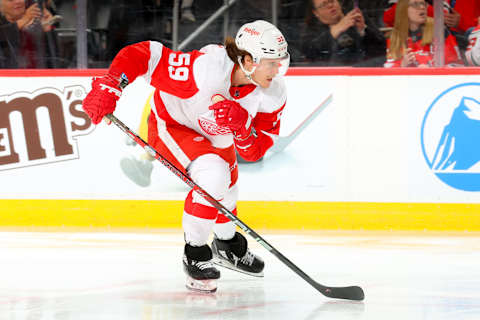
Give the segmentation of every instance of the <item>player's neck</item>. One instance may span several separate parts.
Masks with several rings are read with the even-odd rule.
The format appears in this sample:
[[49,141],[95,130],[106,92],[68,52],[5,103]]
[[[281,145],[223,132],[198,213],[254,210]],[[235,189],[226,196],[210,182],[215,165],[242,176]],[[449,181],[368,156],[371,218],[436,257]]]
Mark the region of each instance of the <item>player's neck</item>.
[[243,86],[244,85],[251,84],[250,80],[246,77],[244,72],[237,66],[234,69],[232,78],[232,82],[231,85],[235,87]]

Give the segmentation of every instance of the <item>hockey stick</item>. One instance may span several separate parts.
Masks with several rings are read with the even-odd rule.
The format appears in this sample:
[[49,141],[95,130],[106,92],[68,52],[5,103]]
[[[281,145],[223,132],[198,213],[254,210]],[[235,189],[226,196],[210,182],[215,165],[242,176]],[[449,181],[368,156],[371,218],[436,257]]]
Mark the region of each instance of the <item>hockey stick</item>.
[[239,227],[253,238],[265,248],[296,273],[326,297],[332,298],[354,300],[364,300],[364,292],[359,286],[339,287],[329,287],[318,283],[311,278],[271,245],[257,233],[245,224],[237,217],[216,200],[204,190],[189,177],[171,163],[112,114],[109,114],[105,116],[138,144],[148,153],[153,157],[159,161],[202,197]]
[[287,136],[280,136],[276,135],[263,131],[262,132],[267,135],[271,137],[274,141],[274,145],[268,151],[272,153],[277,153],[282,151],[309,125],[332,101],[332,94],[331,94],[311,113]]

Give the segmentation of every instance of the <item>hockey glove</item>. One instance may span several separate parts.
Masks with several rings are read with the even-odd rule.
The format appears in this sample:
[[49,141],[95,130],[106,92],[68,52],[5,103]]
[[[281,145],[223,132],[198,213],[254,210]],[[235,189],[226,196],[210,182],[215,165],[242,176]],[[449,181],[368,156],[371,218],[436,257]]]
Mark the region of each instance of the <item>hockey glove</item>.
[[104,116],[115,111],[116,103],[119,99],[122,93],[121,78],[119,74],[109,73],[102,77],[97,77],[92,80],[92,89],[83,101],[83,108],[94,124],[100,123]]
[[251,121],[248,111],[241,107],[241,105],[235,101],[227,100],[223,100],[216,103],[209,107],[209,109],[214,111],[214,114],[217,124],[229,128],[233,132],[234,136],[240,135],[245,136],[249,134]]

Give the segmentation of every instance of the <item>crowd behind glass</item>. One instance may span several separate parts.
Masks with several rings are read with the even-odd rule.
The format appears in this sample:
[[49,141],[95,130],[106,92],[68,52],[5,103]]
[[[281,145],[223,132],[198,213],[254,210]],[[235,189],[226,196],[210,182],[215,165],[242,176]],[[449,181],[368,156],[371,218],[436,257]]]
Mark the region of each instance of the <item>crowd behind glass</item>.
[[[257,19],[274,20],[287,39],[293,66],[409,67],[430,67],[435,66],[433,4],[430,0],[276,0],[277,7],[273,10],[271,0],[237,0],[228,12],[228,30],[230,34],[244,23]],[[178,22],[178,42],[186,38],[193,33],[224,4],[224,0],[182,0],[178,12],[178,20],[173,18],[173,0],[87,0],[87,13],[85,18],[88,64],[88,68],[106,68],[120,49],[129,44],[146,40],[156,40],[174,49],[174,20]],[[25,68],[77,68],[77,0],[0,0],[0,68],[6,69]],[[443,1],[444,39],[444,65],[451,67],[476,64],[466,54],[472,35],[477,32],[480,14],[480,0],[450,0]],[[181,50],[190,51],[211,43],[222,43],[224,35],[224,14],[219,16]]]

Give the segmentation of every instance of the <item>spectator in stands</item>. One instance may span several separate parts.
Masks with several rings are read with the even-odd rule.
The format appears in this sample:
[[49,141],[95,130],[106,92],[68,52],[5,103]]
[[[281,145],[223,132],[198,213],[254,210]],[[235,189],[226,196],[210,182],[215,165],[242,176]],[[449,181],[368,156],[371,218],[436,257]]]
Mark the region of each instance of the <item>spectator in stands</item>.
[[[427,3],[423,0],[399,0],[396,11],[395,22],[390,39],[387,40],[387,61],[384,67],[430,67],[434,66],[433,38],[434,23],[432,18],[427,16]],[[455,38],[446,28],[445,41],[445,65],[450,66],[459,66],[463,64]]]
[[[456,37],[461,49],[465,49],[467,43],[466,39],[468,36],[468,32],[472,30],[477,24],[477,17],[480,16],[480,1],[476,0],[446,0],[443,2],[444,12],[444,20],[445,24]],[[386,27],[393,27],[395,17],[396,3],[386,10],[385,9],[383,20]],[[429,17],[433,17],[434,10],[432,4],[427,4],[427,13]]]
[[0,67],[5,68],[39,68],[56,67],[56,54],[57,46],[55,37],[52,31],[52,24],[55,20],[50,12],[43,7],[41,9],[36,1],[26,6],[25,0],[0,0]]
[[304,29],[302,33],[302,50],[307,60],[314,62],[319,65],[336,66],[382,66],[385,60],[385,40],[381,32],[375,28],[373,23],[366,23],[363,13],[359,8],[355,8],[346,14],[344,14],[340,5],[339,0],[309,0]]
[[[448,1],[444,1],[444,16],[445,24],[450,28],[461,32],[465,32],[469,29],[477,25],[477,17],[480,16],[480,2],[476,0],[456,0],[454,1],[450,0]],[[385,11],[383,20],[386,26],[392,27],[394,23],[396,4],[395,2],[390,8]],[[433,6],[429,3],[427,8],[428,16],[433,17]]]

